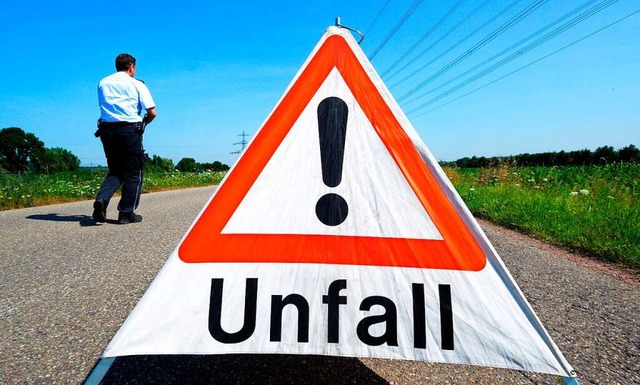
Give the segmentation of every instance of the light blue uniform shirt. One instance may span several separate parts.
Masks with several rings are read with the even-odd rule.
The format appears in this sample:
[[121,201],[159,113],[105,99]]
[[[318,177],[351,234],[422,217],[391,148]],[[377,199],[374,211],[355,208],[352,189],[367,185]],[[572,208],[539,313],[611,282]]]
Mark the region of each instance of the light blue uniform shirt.
[[148,109],[156,106],[149,91],[144,83],[130,76],[125,71],[120,71],[106,77],[99,82],[98,89],[98,96],[101,114],[100,118],[104,122],[131,122],[133,123],[142,121],[142,113]]

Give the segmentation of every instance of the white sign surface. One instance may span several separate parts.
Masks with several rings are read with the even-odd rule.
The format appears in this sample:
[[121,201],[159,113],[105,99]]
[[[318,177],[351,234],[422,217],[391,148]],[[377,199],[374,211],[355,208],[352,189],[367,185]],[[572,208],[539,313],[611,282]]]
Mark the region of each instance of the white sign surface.
[[132,313],[108,346],[103,356],[174,354],[279,353],[393,358],[490,366],[572,376],[572,369],[551,339],[471,214],[349,33],[333,27],[328,30],[247,149],[214,194]]

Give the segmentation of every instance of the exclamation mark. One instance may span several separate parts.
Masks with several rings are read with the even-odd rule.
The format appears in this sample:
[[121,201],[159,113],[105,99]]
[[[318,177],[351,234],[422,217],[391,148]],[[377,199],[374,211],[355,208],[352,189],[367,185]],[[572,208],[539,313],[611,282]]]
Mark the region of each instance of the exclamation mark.
[[[317,108],[322,172],[324,184],[329,187],[336,187],[341,183],[348,112],[347,103],[336,97],[330,97],[323,100]],[[344,198],[334,193],[328,193],[321,197],[316,204],[316,215],[321,222],[328,226],[336,226],[344,222],[348,214],[348,205]]]

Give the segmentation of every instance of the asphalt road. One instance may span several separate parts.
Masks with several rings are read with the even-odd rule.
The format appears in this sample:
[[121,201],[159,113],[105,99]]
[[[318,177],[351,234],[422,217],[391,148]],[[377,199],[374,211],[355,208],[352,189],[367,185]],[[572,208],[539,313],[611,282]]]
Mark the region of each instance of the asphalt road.
[[[0,212],[0,384],[75,384],[83,381],[110,340],[139,299],[213,191],[208,187],[143,195],[140,213],[144,215],[143,223],[121,226],[111,223],[92,227],[90,201]],[[481,221],[484,229],[553,338],[578,373],[581,384],[640,384],[640,286],[638,277],[582,258]],[[510,370],[392,360],[280,355],[224,355],[220,356],[178,356],[117,358],[103,384],[158,384],[300,384],[557,384],[556,377]],[[110,218],[116,218],[115,200],[109,210]]]

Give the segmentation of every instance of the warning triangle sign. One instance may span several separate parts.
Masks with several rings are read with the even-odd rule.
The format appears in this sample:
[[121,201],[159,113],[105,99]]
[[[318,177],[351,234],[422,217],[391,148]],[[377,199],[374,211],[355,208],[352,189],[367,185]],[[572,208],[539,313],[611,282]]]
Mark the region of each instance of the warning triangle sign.
[[541,372],[568,377],[576,376],[534,313],[498,255],[349,32],[333,27],[329,28],[244,153],[225,178],[145,294],[106,349],[103,358],[130,355],[258,353],[308,354],[392,358],[481,365]]
[[487,263],[484,253],[465,223],[455,201],[444,192],[435,170],[430,169],[406,131],[407,122],[394,102],[384,97],[388,92],[375,83],[345,39],[338,33],[326,39],[299,75],[194,225],[180,247],[179,256],[184,262],[274,262],[347,264],[430,268],[478,271]]

